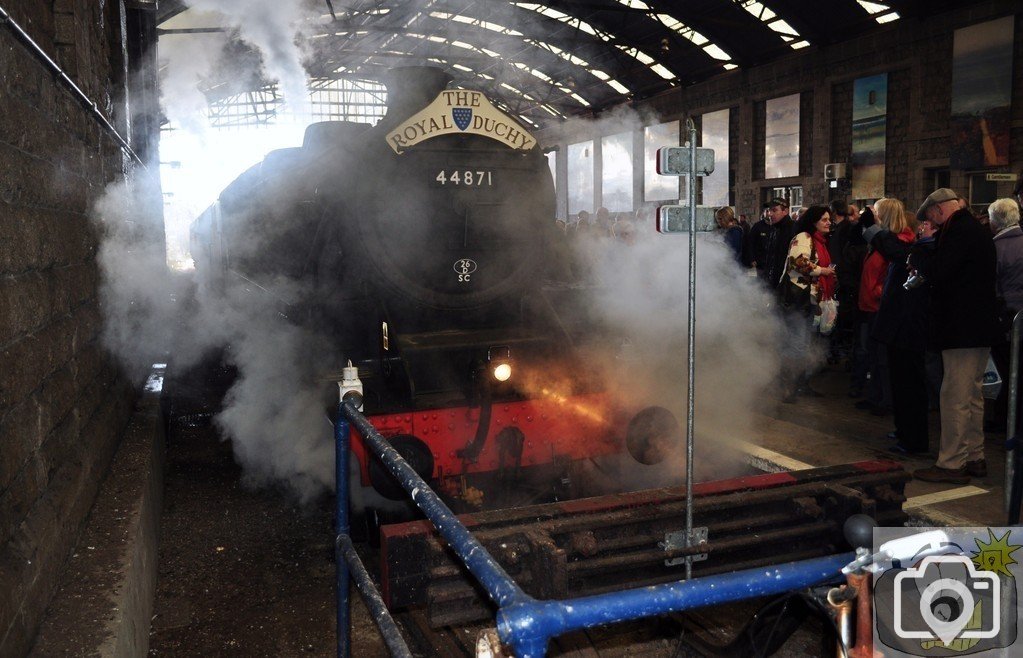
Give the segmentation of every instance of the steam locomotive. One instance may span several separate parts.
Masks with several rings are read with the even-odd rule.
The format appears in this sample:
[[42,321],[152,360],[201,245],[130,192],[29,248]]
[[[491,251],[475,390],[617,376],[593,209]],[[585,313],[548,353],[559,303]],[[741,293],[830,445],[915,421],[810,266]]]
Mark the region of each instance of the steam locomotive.
[[[896,463],[868,462],[786,473],[731,478],[724,468],[697,475],[693,520],[705,539],[696,547],[683,540],[686,494],[651,478],[660,464],[680,471],[681,431],[676,417],[662,406],[629,407],[596,376],[592,356],[614,354],[621,339],[592,318],[579,286],[558,281],[558,267],[568,255],[556,225],[554,188],[546,159],[531,134],[477,91],[448,88],[449,78],[437,69],[395,69],[388,83],[388,114],[375,126],[333,121],[309,127],[302,147],[275,151],[232,183],[191,228],[192,254],[203,286],[214,292],[238,286],[277,301],[279,313],[329,339],[336,349],[323,354],[323,381],[338,382],[349,360],[363,386],[365,412],[370,421],[457,512],[496,509],[472,515],[473,533],[530,595],[546,599],[604,592],[613,588],[675,581],[688,555],[698,576],[846,551],[842,522],[854,514],[868,514],[887,526],[902,524],[906,474]],[[371,529],[380,521],[382,595],[391,608],[426,608],[431,626],[448,626],[486,619],[493,612],[444,544],[424,522],[389,523],[409,512],[403,491],[354,438],[351,505]],[[774,651],[778,614],[774,600],[732,646],[740,654]],[[624,494],[626,477],[614,483],[615,465],[643,471],[631,481],[646,490]],[[776,638],[779,646],[798,624],[784,623]]]
[[[302,147],[275,151],[232,183],[191,228],[192,254],[204,285],[217,289],[240,283],[279,297],[288,317],[309,324],[339,347],[339,356],[356,366],[365,391],[365,412],[375,426],[429,482],[469,507],[516,504],[566,496],[567,470],[584,458],[622,453],[626,437],[616,430],[629,424],[589,376],[581,345],[600,339],[576,309],[584,308],[571,285],[541,285],[565,256],[558,248],[564,237],[555,224],[555,192],[548,163],[532,134],[475,90],[448,89],[449,77],[440,69],[413,67],[390,72],[387,115],[375,126],[343,122],[316,123],[307,130]],[[355,440],[353,445],[361,488],[395,501],[404,494]],[[678,422],[665,411],[649,411],[633,422],[631,446],[657,432],[678,434]],[[532,491],[528,500],[506,498],[512,492]]]

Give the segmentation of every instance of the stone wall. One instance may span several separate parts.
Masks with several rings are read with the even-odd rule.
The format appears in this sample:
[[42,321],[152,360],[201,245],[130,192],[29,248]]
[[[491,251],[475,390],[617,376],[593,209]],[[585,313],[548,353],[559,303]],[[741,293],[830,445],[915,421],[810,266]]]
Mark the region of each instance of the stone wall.
[[[0,632],[0,655],[23,655],[31,645],[42,614],[76,542],[131,410],[131,388],[100,344],[102,314],[98,298],[97,233],[87,214],[108,183],[123,177],[127,159],[114,141],[8,30],[0,26],[0,210]],[[117,115],[116,104],[125,97],[119,86],[123,79],[121,1],[24,0],[4,5],[14,19],[55,60],[108,117]]]
[[[924,19],[903,19],[887,24],[871,34],[830,45],[818,45],[797,51],[783,59],[754,68],[733,70],[716,78],[637,103],[636,110],[653,111],[660,121],[670,121],[730,107],[733,119],[730,166],[733,176],[733,199],[738,212],[757,217],[760,205],[774,187],[802,185],[805,205],[827,202],[846,191],[830,189],[823,175],[826,163],[851,161],[851,106],[854,79],[887,72],[888,76],[886,191],[914,208],[933,187],[928,171],[949,166],[953,30],[1019,12],[1019,3],[1008,0],[993,0]],[[764,101],[794,93],[801,93],[800,176],[771,180],[764,180]],[[1018,173],[1023,166],[1023,18],[1016,16],[1012,135],[1009,166],[997,170]],[[538,134],[543,146],[562,145],[593,137],[580,122],[571,122],[566,128],[554,126]],[[952,170],[950,184],[963,195],[968,194],[970,172]],[[1009,196],[1014,183],[998,183],[998,196]],[[641,166],[640,153],[634,164]]]

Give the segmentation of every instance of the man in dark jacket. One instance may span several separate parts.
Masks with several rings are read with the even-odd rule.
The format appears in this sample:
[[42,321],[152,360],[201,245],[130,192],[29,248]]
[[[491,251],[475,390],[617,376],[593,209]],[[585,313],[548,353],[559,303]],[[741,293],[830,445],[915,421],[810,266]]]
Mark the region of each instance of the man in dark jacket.
[[944,364],[944,376],[940,394],[941,436],[939,455],[935,466],[915,471],[914,476],[924,481],[966,484],[971,476],[984,477],[987,473],[984,451],[982,382],[990,350],[995,336],[996,302],[995,298],[996,264],[995,248],[990,231],[979,223],[968,210],[960,208],[957,194],[949,188],[940,188],[929,195],[918,210],[917,219],[930,221],[939,226],[935,247],[924,262],[916,263],[911,253],[911,263],[932,287],[930,323],[928,339],[933,348],[941,351]]
[[747,255],[747,261],[750,266],[756,268],[758,278],[771,289],[775,289],[780,281],[784,268],[790,242],[793,236],[794,222],[788,214],[788,202],[781,198],[774,198],[766,205],[767,213],[767,221],[757,223],[750,231],[744,251]]

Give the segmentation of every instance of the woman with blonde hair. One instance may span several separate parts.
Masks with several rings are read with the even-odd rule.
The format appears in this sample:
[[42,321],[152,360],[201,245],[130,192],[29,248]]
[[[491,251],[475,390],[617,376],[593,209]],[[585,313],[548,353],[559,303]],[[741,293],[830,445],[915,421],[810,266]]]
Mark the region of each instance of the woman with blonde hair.
[[723,235],[724,241],[731,251],[737,262],[741,262],[742,250],[742,245],[744,236],[744,232],[735,216],[734,210],[729,206],[724,206],[715,210],[715,219],[720,231]]
[[[875,415],[885,415],[892,408],[892,393],[889,381],[886,352],[882,344],[872,337],[873,330],[889,268],[889,259],[877,249],[868,248],[868,254],[864,262],[857,301],[862,320],[861,329],[866,334],[861,336],[861,345],[865,346],[867,355],[866,362],[869,375],[863,401],[857,403],[857,408],[868,409]],[[913,234],[903,203],[895,198],[882,198],[873,205],[873,213],[879,226],[897,236],[908,230],[908,240],[912,242]]]
[[875,206],[880,228],[886,232],[884,237],[879,237],[871,242],[875,252],[890,260],[882,286],[883,292],[873,324],[871,339],[881,345],[887,358],[887,383],[890,388],[897,444],[892,450],[899,453],[922,453],[928,451],[928,398],[925,359],[927,316],[927,285],[908,290],[903,285],[907,277],[905,262],[910,247],[916,238],[916,220],[899,200],[886,198],[878,201]]

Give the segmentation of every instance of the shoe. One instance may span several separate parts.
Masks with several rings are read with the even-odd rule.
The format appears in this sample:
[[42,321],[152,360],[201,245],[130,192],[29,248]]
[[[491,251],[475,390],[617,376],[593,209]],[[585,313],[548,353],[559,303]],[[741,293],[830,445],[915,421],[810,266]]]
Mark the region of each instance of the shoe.
[[824,397],[823,394],[807,386],[808,387],[801,387],[797,389],[796,393],[803,396],[808,397],[816,397],[814,398]]
[[887,432],[886,438],[890,440],[896,440],[898,439],[898,435],[896,430],[894,430],[888,433]]
[[875,406],[874,403],[868,400],[860,400],[854,404],[855,408],[863,410],[870,410]]
[[970,476],[967,472],[966,468],[954,469],[949,469],[936,466],[917,470],[913,473],[913,477],[919,480],[927,482],[958,484],[968,484],[970,480]]
[[850,388],[848,393],[848,397],[853,398],[858,398],[862,397],[862,390],[858,388]]
[[978,460],[966,462],[965,469],[969,476],[981,478],[987,477],[988,473],[987,467],[985,459],[978,459]]

